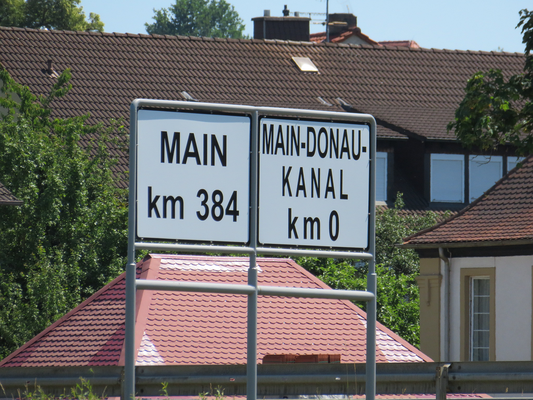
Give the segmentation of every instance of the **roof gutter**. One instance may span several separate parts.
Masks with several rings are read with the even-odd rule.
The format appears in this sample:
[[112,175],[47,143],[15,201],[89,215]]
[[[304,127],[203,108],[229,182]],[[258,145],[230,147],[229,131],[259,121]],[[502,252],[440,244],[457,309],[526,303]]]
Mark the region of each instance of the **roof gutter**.
[[533,239],[521,239],[519,240],[502,240],[494,241],[472,242],[459,242],[455,243],[451,242],[429,243],[424,243],[420,244],[414,243],[405,243],[398,245],[398,247],[408,249],[438,249],[442,247],[449,248],[469,248],[501,246],[533,245]]
[[450,259],[446,256],[444,247],[438,247],[439,257],[444,263],[444,319],[443,330],[444,328],[443,341],[443,358],[444,359],[440,360],[445,362],[450,361],[450,342],[449,344],[450,336]]

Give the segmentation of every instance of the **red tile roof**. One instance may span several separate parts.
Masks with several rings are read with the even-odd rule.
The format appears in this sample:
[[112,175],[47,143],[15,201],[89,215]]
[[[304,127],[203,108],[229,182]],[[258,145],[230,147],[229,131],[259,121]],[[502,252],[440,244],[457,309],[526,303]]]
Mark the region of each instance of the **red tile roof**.
[[18,200],[0,181],[0,206],[5,205],[21,205],[22,201]]
[[[230,364],[246,364],[246,297],[238,295],[155,291],[139,291],[136,327],[137,365]],[[269,354],[341,354],[343,363],[364,362],[366,349],[366,314],[349,301],[260,296],[258,308],[258,360]],[[125,279],[123,274],[1,362],[0,367],[123,365]],[[247,284],[248,258],[193,256],[153,255],[138,264],[138,277],[148,279]],[[313,288],[327,288],[327,286],[291,260],[275,258],[259,258],[259,285]],[[428,357],[383,326],[378,323],[377,340],[377,362],[411,362],[431,361]]]
[[471,245],[483,245],[498,244],[502,245],[527,244],[533,244],[533,157],[529,157],[520,168],[515,168],[478,199],[453,217],[435,226],[404,239],[403,246],[418,248],[434,248],[444,246],[449,247]]
[[[340,32],[335,34],[330,33],[330,43],[341,43],[345,41],[354,36],[362,40],[367,44],[372,45],[379,45],[378,42],[374,41],[366,35],[362,33],[360,27],[350,27]],[[327,36],[327,32],[320,32],[318,33],[310,34],[310,41],[317,43],[321,43],[326,41]]]
[[406,47],[416,49],[420,48],[420,46],[416,41],[412,40],[397,40],[395,41],[379,41],[378,43],[383,46],[402,47]]

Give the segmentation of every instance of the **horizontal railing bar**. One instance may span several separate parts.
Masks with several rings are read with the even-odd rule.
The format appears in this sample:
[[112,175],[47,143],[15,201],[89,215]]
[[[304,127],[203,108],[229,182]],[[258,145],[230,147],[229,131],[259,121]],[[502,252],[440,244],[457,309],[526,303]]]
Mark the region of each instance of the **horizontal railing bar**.
[[[0,382],[9,398],[17,396],[17,390],[22,391],[29,386],[37,385],[45,391],[73,387],[80,383],[80,376],[89,381],[93,387],[107,386],[106,393],[116,393],[120,391],[121,367],[107,369],[107,367],[77,367],[69,368],[45,367],[25,368],[0,368]],[[222,385],[229,388],[245,385],[247,377],[243,372],[245,365],[211,366],[147,366],[137,365],[137,383],[143,386],[144,394],[159,395],[162,382],[167,382],[197,395],[202,389],[202,385]],[[356,381],[359,385],[366,382],[365,366],[361,364],[296,364],[259,365],[258,382],[263,387],[270,385],[281,385],[276,389],[280,394],[296,385],[308,386],[312,384],[326,393],[336,384],[343,385],[348,390],[347,384]],[[506,393],[511,397],[511,393],[520,393],[533,385],[533,362],[489,362],[483,363],[457,362],[452,364],[453,370],[449,372],[448,383],[456,392],[459,384],[464,394],[473,390],[474,384],[479,387],[490,386],[490,393]],[[391,393],[402,385],[409,385],[410,393],[434,393],[435,369],[440,363],[404,364],[377,364],[377,375],[378,392]]]
[[135,99],[132,103],[136,108],[149,107],[156,107],[191,109],[236,113],[250,113],[257,111],[261,116],[265,115],[269,115],[273,116],[277,115],[318,118],[329,118],[346,121],[359,121],[368,123],[372,123],[374,119],[370,114],[349,113],[337,111],[307,110],[292,108],[261,107],[246,105],[219,104],[200,102],[193,102],[169,100]]
[[[247,378],[246,375],[213,375],[161,376],[146,376],[138,375],[137,380],[137,384],[159,384],[162,382],[166,382],[170,384],[232,384],[236,385],[246,383]],[[258,373],[258,383],[264,384],[275,383],[297,384],[300,383],[313,383],[344,382],[356,378],[359,383],[366,382],[366,374],[362,373],[354,374],[348,376],[340,374],[283,374],[277,375],[271,374],[265,375]],[[429,371],[428,373],[406,374],[377,374],[380,383],[391,382],[430,382],[435,381],[435,373]]]
[[374,257],[370,253],[360,252],[320,250],[304,249],[292,249],[270,248],[260,247],[255,250],[249,247],[210,245],[173,244],[165,243],[157,243],[135,242],[135,249],[150,250],[171,251],[175,250],[182,251],[202,253],[238,253],[253,254],[256,250],[257,254],[271,255],[294,256],[300,257],[304,256],[315,257],[340,258],[370,260]]
[[324,289],[302,288],[278,287],[262,286],[258,286],[258,295],[292,297],[318,298],[331,299],[341,299],[365,301],[371,301],[374,297],[374,293],[364,291],[348,290]]
[[156,290],[173,291],[196,292],[219,293],[224,293],[248,295],[255,292],[255,287],[250,285],[226,284],[220,284],[197,282],[164,281],[162,281],[137,279],[136,282],[136,288],[142,290]]
[[524,372],[518,373],[508,372],[510,373],[502,372],[496,373],[478,372],[480,373],[474,372],[465,373],[463,372],[456,372],[452,373],[449,373],[449,382],[467,382],[469,381],[476,382],[513,381],[529,381],[533,382],[533,372]]
[[150,250],[171,251],[175,250],[182,251],[204,253],[238,253],[253,254],[255,249],[248,247],[227,246],[215,245],[200,245],[178,244],[156,243],[135,242],[135,249]]
[[[219,293],[224,293],[248,295],[255,292],[254,286],[249,285],[227,284],[220,284],[196,282],[164,281],[137,279],[135,287],[139,290],[154,290],[173,291],[196,292]],[[374,298],[374,294],[364,291],[325,289],[284,287],[264,286],[258,286],[257,291],[259,295],[271,296],[296,297],[334,299],[343,299],[365,301],[369,301]]]
[[[1,385],[5,387],[14,386],[21,386],[30,385],[30,387],[37,386],[74,386],[81,383],[81,377],[48,377],[40,376],[38,377],[33,377],[30,379],[22,377],[23,378],[4,378],[0,379]],[[120,376],[111,376],[105,377],[95,376],[85,377],[85,378],[92,386],[99,385],[104,385],[112,387],[117,384],[120,388]]]
[[370,260],[373,258],[372,254],[363,252],[334,251],[324,250],[296,249],[267,248],[263,247],[258,247],[257,250],[257,254],[273,255],[292,256],[296,256],[300,257],[304,256],[315,257],[338,258],[355,259]]

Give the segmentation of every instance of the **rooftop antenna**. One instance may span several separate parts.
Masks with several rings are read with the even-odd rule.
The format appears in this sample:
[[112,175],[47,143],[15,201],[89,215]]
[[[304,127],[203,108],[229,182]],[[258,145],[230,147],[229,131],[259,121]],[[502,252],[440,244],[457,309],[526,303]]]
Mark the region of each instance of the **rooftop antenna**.
[[329,19],[329,0],[326,0],[326,43],[328,43],[330,42],[330,38]]

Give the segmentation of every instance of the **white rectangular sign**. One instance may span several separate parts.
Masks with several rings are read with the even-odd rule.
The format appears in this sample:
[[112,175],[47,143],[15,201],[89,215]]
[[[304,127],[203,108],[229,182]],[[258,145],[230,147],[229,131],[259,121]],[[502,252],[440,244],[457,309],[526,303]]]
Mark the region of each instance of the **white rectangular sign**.
[[137,179],[137,236],[142,239],[165,239],[189,241],[213,241],[231,243],[249,243],[250,141],[251,118],[240,116],[146,110],[138,110]]
[[324,122],[262,118],[259,124],[259,242],[264,245],[325,247],[355,249],[368,249],[370,170],[370,130],[367,125],[359,124]]

